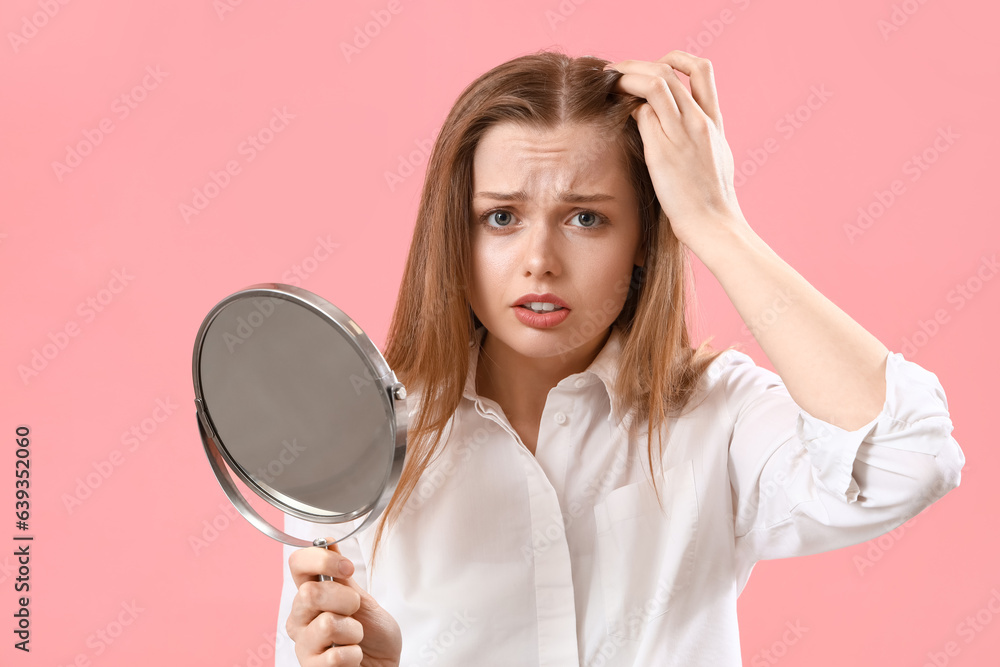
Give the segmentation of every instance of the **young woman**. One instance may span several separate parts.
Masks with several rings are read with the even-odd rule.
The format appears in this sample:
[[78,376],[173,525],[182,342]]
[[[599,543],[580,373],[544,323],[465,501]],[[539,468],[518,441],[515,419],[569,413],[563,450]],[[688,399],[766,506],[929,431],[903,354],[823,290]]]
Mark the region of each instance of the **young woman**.
[[[544,52],[517,58],[482,75],[463,92],[446,120],[433,149],[385,357],[410,393],[410,428],[406,467],[391,503],[375,528],[328,549],[289,549],[279,624],[278,665],[501,665],[508,666],[741,665],[736,602],[756,561],[822,552],[870,540],[902,524],[958,485],[965,456],[953,437],[945,395],[936,375],[894,353],[806,282],[755,234],[742,214],[733,189],[734,170],[709,61],[675,50],[654,63],[628,59],[605,69],[606,60]],[[688,248],[712,271],[778,372],[760,368],[743,352],[690,346],[687,327]],[[337,539],[338,529],[287,519],[288,531]]]

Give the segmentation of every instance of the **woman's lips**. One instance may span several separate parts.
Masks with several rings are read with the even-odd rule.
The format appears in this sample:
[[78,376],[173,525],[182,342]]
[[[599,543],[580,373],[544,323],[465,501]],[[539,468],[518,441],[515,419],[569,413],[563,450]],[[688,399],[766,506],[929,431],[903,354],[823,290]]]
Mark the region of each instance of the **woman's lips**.
[[568,304],[557,295],[550,293],[528,293],[523,295],[512,305],[518,306],[530,303],[550,303],[557,306],[569,309]]
[[560,308],[549,312],[537,313],[526,307],[518,305],[513,307],[515,314],[519,321],[528,326],[535,328],[548,328],[556,326],[565,320],[570,312],[570,308]]

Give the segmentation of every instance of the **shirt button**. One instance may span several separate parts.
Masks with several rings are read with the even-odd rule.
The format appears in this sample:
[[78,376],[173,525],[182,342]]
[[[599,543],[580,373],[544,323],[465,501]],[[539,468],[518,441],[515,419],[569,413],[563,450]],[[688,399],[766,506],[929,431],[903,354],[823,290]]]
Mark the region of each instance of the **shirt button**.
[[556,423],[561,425],[565,423],[567,419],[566,415],[562,412],[557,412],[554,416]]
[[574,384],[576,388],[580,388],[582,387],[586,384],[586,380],[583,378],[579,378],[575,380]]

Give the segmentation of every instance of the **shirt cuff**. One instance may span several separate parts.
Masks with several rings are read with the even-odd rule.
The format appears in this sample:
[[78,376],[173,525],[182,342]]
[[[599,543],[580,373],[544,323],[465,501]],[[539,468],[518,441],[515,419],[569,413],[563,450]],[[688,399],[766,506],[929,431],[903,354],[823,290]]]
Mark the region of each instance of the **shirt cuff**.
[[[861,489],[851,475],[861,442],[928,454],[936,456],[947,441],[953,428],[948,412],[946,396],[936,375],[903,357],[902,353],[890,352],[887,357],[885,374],[886,397],[882,410],[873,420],[857,429],[849,431],[819,419],[800,408],[796,424],[796,433],[808,452],[818,482],[831,493],[849,503],[856,502]],[[920,421],[919,429],[913,425]]]

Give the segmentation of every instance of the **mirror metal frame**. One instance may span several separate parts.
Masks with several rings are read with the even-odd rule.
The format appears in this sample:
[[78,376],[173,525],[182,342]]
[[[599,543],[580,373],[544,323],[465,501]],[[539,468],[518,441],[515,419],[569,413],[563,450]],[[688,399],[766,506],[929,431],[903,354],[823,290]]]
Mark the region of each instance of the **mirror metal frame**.
[[[244,483],[260,497],[283,512],[307,521],[324,524],[344,523],[368,512],[367,518],[339,541],[367,527],[384,511],[396,488],[405,460],[408,418],[405,386],[398,380],[373,342],[353,320],[333,304],[304,289],[280,283],[259,283],[229,295],[215,306],[204,319],[196,337],[193,358],[193,376],[198,427],[207,457],[224,492],[239,512],[253,525],[271,538],[293,546],[314,546],[316,542],[288,535],[265,520],[238,490],[227,468],[231,468]],[[365,507],[343,514],[315,514],[291,506],[260,487],[233,458],[218,436],[211,417],[210,407],[205,403],[200,374],[202,348],[209,328],[219,313],[233,301],[247,298],[281,298],[308,309],[334,327],[366,363],[371,373],[371,380],[380,385],[386,414],[394,434],[393,457],[377,499]]]

